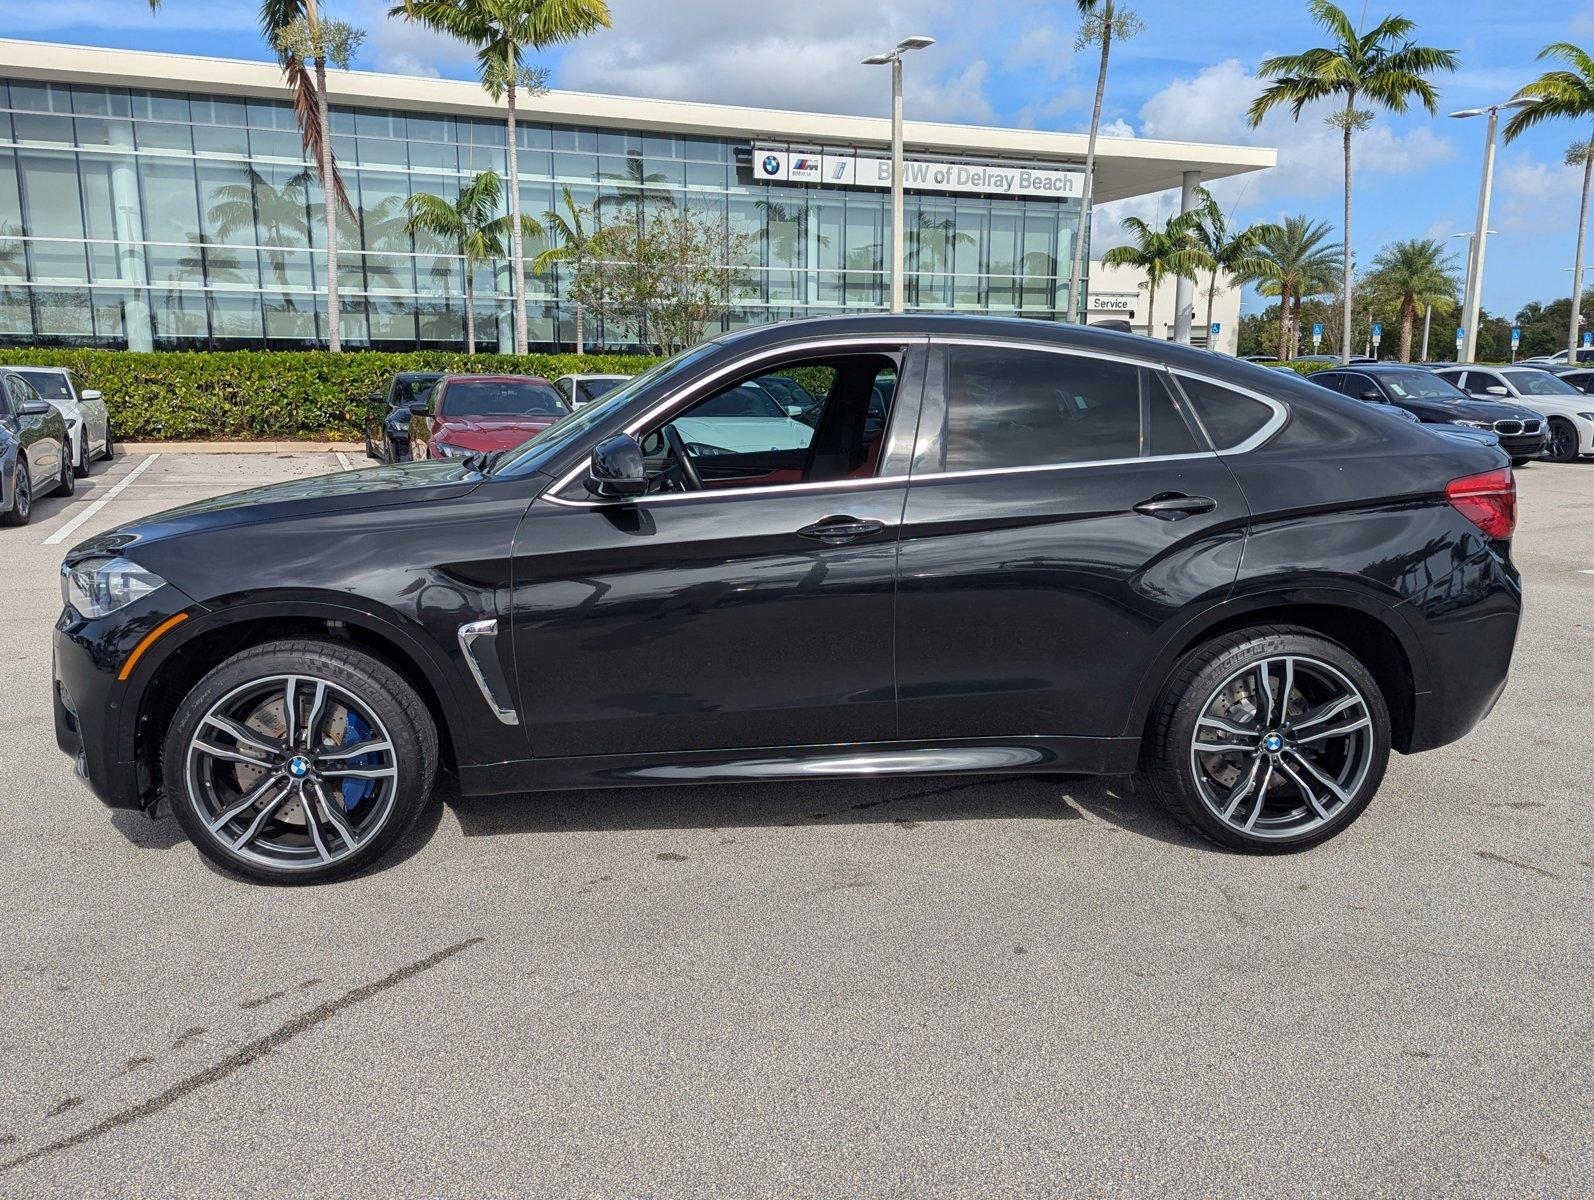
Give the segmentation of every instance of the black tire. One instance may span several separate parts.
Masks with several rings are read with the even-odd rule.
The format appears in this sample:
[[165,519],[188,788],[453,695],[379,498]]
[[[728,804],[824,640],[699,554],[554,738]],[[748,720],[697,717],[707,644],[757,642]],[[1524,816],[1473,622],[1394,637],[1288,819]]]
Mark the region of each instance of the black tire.
[[[1386,769],[1390,748],[1390,725],[1386,701],[1375,679],[1358,658],[1342,645],[1307,629],[1271,624],[1222,635],[1192,650],[1175,666],[1151,714],[1143,743],[1139,781],[1187,828],[1224,847],[1248,853],[1277,853],[1304,849],[1337,835],[1358,818],[1378,789]],[[1363,698],[1367,719],[1359,782],[1326,818],[1307,809],[1304,801],[1291,801],[1282,773],[1271,787],[1264,785],[1265,796],[1279,796],[1280,809],[1296,803],[1307,819],[1320,822],[1293,835],[1281,820],[1279,831],[1267,837],[1244,833],[1208,806],[1196,778],[1196,729],[1226,683],[1256,664],[1278,656],[1291,657],[1349,681]],[[1321,799],[1334,802],[1325,790]]]
[[114,438],[112,428],[107,421],[106,432],[105,446],[103,451],[99,457],[103,460],[108,461],[114,459]]
[[409,460],[409,442],[399,443],[389,438],[387,442],[387,463],[392,464],[398,464]]
[[90,473],[90,459],[88,451],[87,430],[86,424],[78,449],[77,460],[74,464],[74,473],[78,478],[87,477]]
[[32,510],[32,496],[31,477],[25,454],[19,449],[16,470],[16,490],[11,508],[0,516],[0,524],[12,527],[24,526],[31,520]]
[[56,489],[59,494],[70,498],[75,494],[77,477],[75,467],[71,460],[71,444],[69,439],[64,445],[61,460],[61,467]]
[[[430,800],[438,759],[437,731],[425,704],[403,677],[381,660],[345,644],[311,640],[271,642],[240,652],[211,671],[191,690],[177,710],[166,736],[163,760],[163,792],[183,830],[203,855],[226,871],[261,883],[294,885],[328,882],[360,873],[393,849],[410,831]],[[320,680],[355,697],[376,718],[390,742],[398,774],[382,824],[363,832],[357,849],[333,863],[281,867],[238,852],[210,830],[205,798],[197,796],[190,770],[190,744],[211,708],[254,682],[290,675],[309,682]]]
[[1578,433],[1574,423],[1565,418],[1553,417],[1549,420],[1550,437],[1544,456],[1548,461],[1566,463],[1575,460],[1578,456]]

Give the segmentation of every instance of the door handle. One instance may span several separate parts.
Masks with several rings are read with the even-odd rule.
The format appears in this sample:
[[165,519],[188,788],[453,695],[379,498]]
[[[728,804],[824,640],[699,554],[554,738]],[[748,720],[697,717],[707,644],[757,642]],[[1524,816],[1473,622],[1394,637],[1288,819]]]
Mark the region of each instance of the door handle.
[[863,539],[883,531],[885,523],[874,519],[858,519],[844,514],[826,517],[797,531],[800,536],[832,545],[839,545]]
[[1216,501],[1208,497],[1187,495],[1180,493],[1162,493],[1134,506],[1135,512],[1169,521],[1180,520],[1192,515],[1208,513],[1216,509]]

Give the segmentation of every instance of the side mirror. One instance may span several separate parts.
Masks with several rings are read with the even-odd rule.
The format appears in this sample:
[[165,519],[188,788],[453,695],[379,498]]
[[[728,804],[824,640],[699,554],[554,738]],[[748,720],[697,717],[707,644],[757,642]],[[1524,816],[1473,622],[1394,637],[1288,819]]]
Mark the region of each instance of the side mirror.
[[646,492],[647,482],[642,448],[635,438],[622,433],[599,444],[592,452],[590,469],[584,485],[589,493],[604,499],[619,499],[640,496]]
[[1506,397],[1510,395],[1509,389],[1502,385],[1489,385],[1484,389],[1486,395],[1493,396]]
[[417,400],[410,402],[407,406],[408,410],[412,415],[419,416],[426,416],[429,412],[429,402],[425,400]]
[[794,418],[799,417],[805,410],[805,406],[800,404],[789,404],[785,406],[785,411],[788,416]]
[[1361,393],[1360,398],[1366,401],[1382,403],[1385,399],[1377,389],[1368,389]]
[[23,402],[17,409],[18,417],[29,417],[46,416],[52,411],[52,407],[48,402],[40,400]]
[[80,399],[87,401],[97,401],[103,399],[102,392],[97,389],[84,389],[80,395]]

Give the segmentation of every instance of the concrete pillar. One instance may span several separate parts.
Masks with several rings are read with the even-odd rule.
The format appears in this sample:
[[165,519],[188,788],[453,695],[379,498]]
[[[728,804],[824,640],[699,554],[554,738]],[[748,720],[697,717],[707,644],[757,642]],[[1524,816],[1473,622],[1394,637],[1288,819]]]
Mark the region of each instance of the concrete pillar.
[[[153,349],[151,317],[144,250],[144,230],[135,161],[130,154],[112,159],[111,186],[114,215],[118,277],[132,289],[123,303],[125,329],[129,351],[148,351]],[[125,125],[125,147],[130,153],[133,147],[131,123],[112,123],[113,138],[119,145],[123,144],[121,131]]]
[[[1182,277],[1177,280],[1174,328],[1174,341],[1190,345],[1195,305],[1194,300],[1194,284],[1192,280]],[[1195,171],[1185,171],[1182,177],[1180,204],[1180,214],[1189,213],[1196,205],[1200,174]]]

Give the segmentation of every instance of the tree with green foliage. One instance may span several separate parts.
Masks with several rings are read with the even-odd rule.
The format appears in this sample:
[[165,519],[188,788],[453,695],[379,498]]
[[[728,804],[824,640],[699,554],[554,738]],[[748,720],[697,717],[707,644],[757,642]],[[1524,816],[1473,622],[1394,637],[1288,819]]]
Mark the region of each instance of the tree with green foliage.
[[1111,248],[1101,256],[1103,265],[1132,267],[1144,273],[1148,292],[1148,335],[1157,337],[1154,322],[1156,288],[1165,280],[1171,278],[1186,278],[1194,281],[1201,270],[1213,270],[1214,260],[1193,238],[1200,214],[1196,210],[1171,217],[1159,228],[1135,216],[1124,218],[1119,225],[1134,238],[1133,243]]
[[[1548,71],[1517,91],[1515,98],[1531,98],[1538,102],[1515,111],[1504,127],[1505,142],[1510,143],[1526,131],[1548,120],[1561,118],[1594,123],[1594,57],[1572,43],[1556,42],[1545,46],[1538,54],[1539,61],[1557,61],[1566,65],[1562,68]],[[1568,356],[1575,359],[1580,323],[1582,268],[1591,183],[1594,178],[1594,158],[1590,142],[1578,142],[1568,149],[1564,160],[1568,166],[1583,166],[1583,174],[1573,274],[1574,284],[1567,339]]]
[[[474,284],[476,269],[480,264],[506,255],[505,236],[510,230],[511,216],[499,212],[502,195],[502,182],[496,173],[490,170],[478,174],[462,187],[453,202],[428,193],[418,193],[406,198],[405,207],[408,214],[404,229],[410,234],[434,237],[462,256],[464,264],[466,353],[476,354],[476,336],[474,302]],[[530,216],[523,214],[520,219],[524,237],[534,237],[542,235],[542,227]]]
[[1227,216],[1208,190],[1200,187],[1197,194],[1196,219],[1191,230],[1192,241],[1205,252],[1212,263],[1207,290],[1206,324],[1209,340],[1220,271],[1236,286],[1271,279],[1276,271],[1275,262],[1262,254],[1263,239],[1276,232],[1278,227],[1270,224],[1258,224],[1236,230],[1230,226]]
[[575,306],[575,353],[585,353],[584,305],[583,290],[575,287],[575,281],[583,279],[586,264],[593,259],[596,237],[600,230],[594,210],[577,203],[570,188],[565,185],[562,189],[563,210],[547,209],[544,215],[552,243],[538,254],[532,264],[533,273],[540,275],[551,266],[563,263],[571,268],[571,296]]
[[[341,350],[337,207],[351,208],[333,154],[326,78],[327,64],[347,69],[365,34],[346,22],[326,20],[321,16],[317,0],[263,0],[259,12],[263,35],[276,52],[286,80],[293,91],[294,111],[305,153],[313,165],[323,191],[327,268],[327,348],[335,353]],[[159,11],[161,0],[148,0],[151,12]]]
[[[1405,113],[1414,101],[1431,114],[1437,114],[1437,92],[1428,76],[1457,69],[1456,52],[1418,45],[1412,39],[1417,25],[1410,18],[1388,15],[1364,35],[1331,0],[1309,0],[1310,15],[1329,32],[1332,43],[1296,54],[1271,57],[1260,63],[1259,76],[1272,81],[1250,106],[1248,117],[1254,127],[1274,108],[1288,107],[1297,122],[1306,106],[1323,100],[1343,98],[1343,108],[1325,119],[1342,133],[1344,165],[1343,280],[1352,276],[1352,138],[1355,131],[1367,128],[1374,116],[1372,109],[1357,107],[1362,100],[1395,113]],[[1352,298],[1346,294],[1342,319],[1341,357],[1347,360],[1351,352]]]
[[545,90],[546,73],[526,68],[525,53],[574,40],[611,24],[606,0],[402,0],[388,11],[390,16],[401,16],[460,40],[475,49],[484,91],[495,101],[506,102],[506,137],[511,226],[515,353],[527,353],[527,324],[516,123],[518,90],[524,89],[536,95]]
[[1366,279],[1367,292],[1376,301],[1394,306],[1398,310],[1399,336],[1399,362],[1410,363],[1414,326],[1419,311],[1430,307],[1439,312],[1448,314],[1457,304],[1461,281],[1456,269],[1455,258],[1440,240],[1424,238],[1397,241],[1381,249],[1372,262],[1372,271]]
[[1091,215],[1096,154],[1112,41],[1130,39],[1145,29],[1144,24],[1134,12],[1115,0],[1076,0],[1077,9],[1083,19],[1075,41],[1075,50],[1099,44],[1100,56],[1091,121],[1088,135],[1081,204],[1082,221],[1076,233],[1069,280],[1068,319],[1075,323],[1082,319],[1080,304],[1086,249],[1084,221]]
[[1287,217],[1283,223],[1268,226],[1259,234],[1256,256],[1268,262],[1268,270],[1259,277],[1259,291],[1264,295],[1278,295],[1281,305],[1279,332],[1275,353],[1282,359],[1294,358],[1300,351],[1301,307],[1303,299],[1324,294],[1341,286],[1342,268],[1338,260],[1342,250],[1341,243],[1331,240],[1332,228],[1325,222],[1315,222],[1305,215]]

